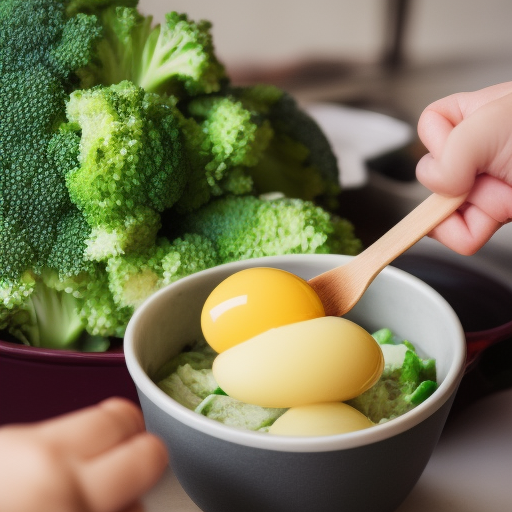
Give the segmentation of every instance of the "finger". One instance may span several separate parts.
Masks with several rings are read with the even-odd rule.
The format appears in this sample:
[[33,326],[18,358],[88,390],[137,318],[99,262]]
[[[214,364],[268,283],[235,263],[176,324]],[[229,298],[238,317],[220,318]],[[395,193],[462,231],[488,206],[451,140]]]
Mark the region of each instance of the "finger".
[[468,203],[475,206],[498,222],[502,224],[509,222],[512,218],[512,186],[497,178],[486,174],[478,177],[472,190],[467,199]]
[[55,419],[41,424],[39,435],[57,448],[69,455],[81,458],[88,458],[93,457],[123,442],[133,436],[145,430],[142,414],[139,408],[127,399],[113,398],[104,401],[97,405]]
[[454,94],[441,99],[427,106],[420,116],[418,123],[418,134],[425,147],[437,158],[441,151],[451,130],[456,126],[464,119],[483,106],[490,102],[494,101],[512,93],[512,82],[508,82],[488,87],[477,91]]
[[468,201],[463,208],[451,216],[431,232],[431,236],[456,252],[467,255],[473,254],[485,244],[500,227],[512,219],[512,188],[500,180],[487,175],[482,175],[477,180],[474,188],[469,196]]
[[166,448],[162,441],[151,434],[144,433],[136,436],[119,446],[95,459],[91,460],[79,470],[79,478],[86,501],[95,512],[114,512],[129,506],[153,486],[157,482],[167,465],[168,459]]
[[459,212],[454,213],[432,231],[429,236],[437,240],[447,247],[456,252],[463,255],[471,255],[478,251],[493,235],[501,225],[476,207],[470,205],[463,214]]
[[420,116],[417,128],[419,138],[430,153],[435,158],[439,157],[449,135],[453,129],[462,119],[462,115],[460,111],[456,112],[458,105],[458,101],[454,101],[453,105],[449,105],[453,112],[446,113],[441,105],[434,104],[426,108]]
[[419,182],[432,191],[439,194],[451,196],[461,195],[468,192],[472,187],[479,171],[481,158],[474,148],[480,146],[473,139],[477,137],[466,125],[458,125],[463,127],[462,131],[455,128],[448,137],[440,154],[436,157],[431,153],[423,156],[419,161],[416,167],[416,176]]
[[449,195],[457,195],[470,191],[477,174],[484,172],[495,175],[510,182],[512,173],[512,144],[510,140],[508,127],[512,113],[512,93],[498,100],[491,102],[475,112],[454,128],[449,134],[439,155],[422,158],[417,167],[417,179],[434,192]]

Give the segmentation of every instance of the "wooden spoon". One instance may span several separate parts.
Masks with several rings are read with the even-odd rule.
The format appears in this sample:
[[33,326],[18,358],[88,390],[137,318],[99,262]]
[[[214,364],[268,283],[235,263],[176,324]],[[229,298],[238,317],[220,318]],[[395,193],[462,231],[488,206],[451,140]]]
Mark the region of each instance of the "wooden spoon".
[[319,296],[324,306],[327,315],[342,316],[353,308],[371,283],[384,267],[417,242],[465,202],[467,194],[455,197],[448,197],[432,194],[380,238],[348,263],[319,275],[308,281]]

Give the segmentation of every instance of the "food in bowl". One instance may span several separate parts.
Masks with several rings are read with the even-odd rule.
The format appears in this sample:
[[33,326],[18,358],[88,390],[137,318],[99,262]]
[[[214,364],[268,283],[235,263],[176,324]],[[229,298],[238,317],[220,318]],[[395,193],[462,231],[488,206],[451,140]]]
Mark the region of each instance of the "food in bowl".
[[[212,367],[217,354],[202,338],[164,364],[155,377],[156,384],[167,394],[182,405],[197,413],[227,425],[253,431],[270,432],[272,425],[289,409],[284,407],[264,407],[244,402],[225,394],[213,376]],[[381,376],[373,386],[346,403],[364,415],[374,424],[384,423],[405,413],[421,403],[437,389],[435,360],[431,358],[424,358],[419,355],[412,343],[406,340],[398,340],[389,328],[384,328],[372,333],[384,356],[384,366]]]
[[[421,360],[410,343],[392,344],[392,332],[383,328],[378,334],[388,356],[386,377],[374,391],[373,386],[380,380],[384,367],[383,350],[377,340],[356,323],[344,318],[326,316],[319,297],[306,281],[292,273],[277,268],[255,267],[232,274],[218,285],[205,300],[201,316],[201,327],[205,342],[199,345],[199,352],[190,352],[202,361],[200,369],[173,361],[175,372],[158,383],[174,399],[184,398],[185,405],[199,413],[225,423],[282,435],[323,435],[344,433],[366,428],[407,411],[414,404],[420,403],[435,390],[435,362]],[[205,351],[210,351],[208,358],[201,358]],[[190,393],[197,395],[190,405]]]
[[346,319],[325,315],[324,306],[314,289],[303,279],[292,273],[277,268],[257,267],[238,272],[228,277],[215,288],[205,302],[201,317],[202,332],[209,345],[220,353],[215,359],[212,368],[213,377],[227,395],[241,402],[267,408],[287,410],[269,429],[272,434],[312,436],[343,433],[370,427],[373,423],[346,403],[342,407],[339,402],[353,398],[370,388],[380,377],[384,364],[382,352],[376,342],[365,329]]

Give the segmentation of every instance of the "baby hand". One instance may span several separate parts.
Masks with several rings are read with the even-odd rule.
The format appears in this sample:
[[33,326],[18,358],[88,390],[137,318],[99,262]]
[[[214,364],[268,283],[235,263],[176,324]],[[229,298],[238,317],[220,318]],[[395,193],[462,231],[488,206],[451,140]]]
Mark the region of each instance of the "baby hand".
[[158,438],[146,432],[141,412],[133,403],[122,399],[109,399],[95,406],[54,419],[30,425],[15,425],[0,428],[0,511],[16,512],[133,512],[142,510],[139,499],[158,479],[167,465],[167,454],[165,446]]
[[483,246],[500,227],[512,218],[512,81],[474,92],[454,94],[431,104],[421,115],[418,125],[419,136],[429,152],[419,161],[416,172],[418,180],[429,189],[442,195],[455,196],[469,192],[466,204],[429,234],[458,253],[470,255]]

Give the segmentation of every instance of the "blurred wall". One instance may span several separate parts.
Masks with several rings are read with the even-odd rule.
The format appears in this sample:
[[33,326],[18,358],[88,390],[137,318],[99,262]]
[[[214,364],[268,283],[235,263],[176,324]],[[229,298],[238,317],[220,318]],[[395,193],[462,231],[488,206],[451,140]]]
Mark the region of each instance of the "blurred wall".
[[[192,19],[207,19],[213,22],[214,41],[220,58],[230,67],[245,66],[249,63],[270,64],[318,56],[368,62],[381,58],[385,37],[388,3],[383,0],[317,0],[310,2],[295,0],[260,0],[251,2],[242,0],[140,0],[139,6],[142,12],[154,15],[155,21],[161,21],[165,12],[175,10],[188,13]],[[512,0],[411,0],[406,46],[408,60],[421,63],[457,58],[468,59],[512,52]]]

